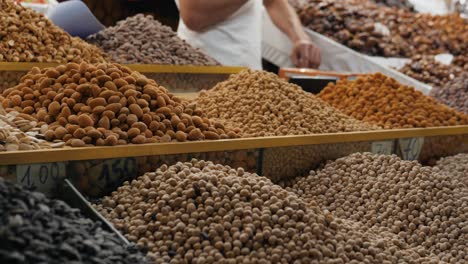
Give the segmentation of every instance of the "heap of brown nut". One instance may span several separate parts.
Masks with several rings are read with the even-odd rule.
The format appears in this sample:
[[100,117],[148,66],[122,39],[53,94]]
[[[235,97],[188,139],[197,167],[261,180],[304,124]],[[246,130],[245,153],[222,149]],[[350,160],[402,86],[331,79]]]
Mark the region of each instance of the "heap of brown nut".
[[462,125],[468,124],[468,115],[458,112],[447,106],[439,103],[431,97],[425,95],[411,87],[403,85],[391,78],[378,73],[361,76],[355,80],[340,80],[335,84],[331,83],[324,89],[320,92],[319,97],[328,103],[349,115],[361,120],[378,125],[384,128],[403,128],[449,126]]
[[105,61],[105,57],[100,49],[78,38],[74,38],[56,26],[42,14],[38,13],[31,9],[23,7],[10,0],[1,0],[0,5],[0,61],[15,62],[78,62],[85,61],[94,63]]
[[208,117],[222,120],[234,127],[240,128],[245,137],[293,135],[300,135],[316,133],[326,133],[356,131],[375,129],[376,128],[345,115],[333,108],[315,96],[302,90],[299,86],[286,82],[274,74],[261,71],[245,70],[237,74],[232,75],[228,80],[220,83],[210,90],[201,92],[195,101],[199,107],[203,109]]
[[461,153],[456,155],[442,158],[438,160],[435,166],[440,169],[441,173],[447,173],[451,177],[455,177],[458,181],[462,183],[468,188],[468,153]]
[[445,65],[435,60],[433,56],[414,56],[404,67],[399,71],[413,78],[430,85],[434,88],[435,87],[440,87],[444,86],[448,82],[450,82],[454,79],[459,76],[463,73],[463,69],[455,65]]
[[468,115],[468,72],[463,72],[460,76],[449,81],[440,87],[433,87],[430,94],[433,97],[438,101]]
[[163,25],[151,16],[147,16],[139,14],[118,22],[116,26],[107,28],[95,34],[88,37],[87,41],[98,46],[110,55],[113,60],[119,63],[161,64],[182,65],[217,65],[218,63],[207,55],[189,45],[188,43],[178,37],[176,33],[169,27]]
[[323,168],[316,171],[311,171],[309,176],[296,179],[288,189],[307,201],[317,203],[320,208],[331,211],[334,216],[355,221],[368,228],[396,234],[403,241],[411,247],[421,246],[425,248],[416,250],[421,256],[436,255],[443,261],[451,263],[463,263],[468,261],[468,254],[466,250],[468,245],[468,200],[467,189],[455,178],[442,172],[437,168],[425,167],[414,161],[404,161],[394,155],[389,156],[366,153],[357,153],[326,164]]
[[129,143],[140,144],[145,143],[230,138],[238,137],[238,129],[234,131],[225,130],[223,124],[209,120],[202,111],[193,104],[189,104],[174,96],[150,79],[126,67],[116,64],[83,64],[70,63],[53,68],[38,69],[34,68],[22,78],[20,84],[4,91],[3,107],[9,111],[14,110],[32,116],[38,120],[50,125],[44,136],[48,141],[59,139],[74,147],[89,145],[107,146],[120,145]]
[[[414,251],[405,249],[403,243],[396,241],[396,236],[388,235],[387,239],[381,236],[364,231],[355,224],[334,217],[328,212],[324,212],[312,204],[307,204],[295,195],[274,184],[267,178],[246,172],[241,168],[236,169],[203,161],[194,160],[184,163],[179,162],[172,166],[164,165],[154,172],[148,173],[130,182],[126,182],[109,196],[103,198],[101,203],[95,207],[132,241],[149,250],[149,254],[158,263],[353,263],[363,262],[372,263],[421,262],[423,258]],[[424,261],[428,263],[432,261],[428,258]]]

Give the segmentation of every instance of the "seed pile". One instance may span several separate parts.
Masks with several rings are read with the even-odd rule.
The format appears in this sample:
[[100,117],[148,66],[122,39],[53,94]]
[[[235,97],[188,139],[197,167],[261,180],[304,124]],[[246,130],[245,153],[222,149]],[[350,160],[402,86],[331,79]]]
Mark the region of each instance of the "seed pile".
[[142,13],[118,22],[116,26],[105,29],[89,37],[87,41],[96,45],[101,48],[109,54],[113,60],[119,63],[163,64],[180,65],[217,65],[217,62],[203,53],[199,50],[194,48],[178,37],[176,33],[169,27],[163,25],[151,16],[144,16]]
[[108,197],[104,197],[101,203],[96,208],[132,241],[149,249],[149,254],[159,263],[319,263],[356,263],[364,261],[370,263],[396,262],[400,260],[405,262],[416,261],[421,257],[417,254],[405,254],[401,249],[401,244],[383,240],[357,231],[354,226],[323,212],[316,207],[305,203],[295,195],[272,183],[267,178],[245,172],[242,168],[235,169],[223,165],[202,161],[193,160],[185,163],[180,162],[172,166],[164,165],[154,172],[146,174],[131,182],[126,182]]
[[117,64],[102,64],[92,65],[84,62],[80,64],[70,63],[53,68],[38,69],[34,68],[22,78],[20,84],[4,91],[3,107],[8,111],[15,110],[24,114],[31,115],[39,121],[47,123],[49,127],[44,136],[49,141],[58,139],[73,147],[79,147],[87,145],[110,146],[131,143],[137,144],[161,142],[227,138],[239,137],[234,131],[225,130],[223,125],[218,122],[213,122],[206,118],[203,112],[193,104],[189,104],[174,96],[153,81],[136,72],[132,71],[128,68]]
[[437,168],[425,167],[414,161],[404,161],[394,155],[389,156],[366,153],[357,153],[326,164],[321,170],[311,171],[309,176],[297,179],[288,189],[307,201],[316,202],[321,209],[330,211],[337,217],[354,220],[366,227],[393,233],[411,247],[422,246],[426,249],[418,252],[424,255],[434,254],[440,257],[443,261],[451,263],[462,263],[468,261],[468,255],[466,251],[468,244],[466,237],[468,233],[468,199],[466,187],[462,187],[457,180],[441,172]]
[[441,87],[448,82],[459,76],[463,73],[463,69],[455,65],[445,65],[436,61],[433,56],[414,56],[411,62],[408,63],[399,71],[413,78],[430,85],[434,87]]
[[451,177],[455,177],[458,181],[462,183],[468,188],[468,153],[462,153],[453,156],[442,158],[437,162],[436,166],[440,169],[441,172],[446,173]]
[[40,127],[37,127],[38,122],[30,116],[18,113],[15,110],[8,113],[0,106],[0,152],[5,151],[30,150],[35,149],[55,147],[59,147],[60,144],[51,144],[43,140],[37,138],[35,137],[43,132],[48,128],[45,124]]
[[304,91],[298,86],[286,82],[274,74],[260,71],[245,70],[237,74],[232,75],[228,80],[220,83],[210,90],[201,92],[195,101],[199,107],[203,109],[209,118],[214,118],[222,120],[234,127],[240,128],[244,137],[292,135],[298,135],[316,133],[328,133],[369,130],[375,128],[343,114],[331,107],[315,96]]
[[85,61],[93,63],[105,61],[105,57],[102,52],[96,47],[88,44],[84,41],[78,38],[74,38],[56,26],[41,14],[17,4],[10,0],[2,0],[0,3],[0,33],[0,61],[15,62],[76,62]]
[[468,73],[465,72],[458,77],[448,82],[441,87],[433,87],[430,94],[434,98],[441,103],[445,104],[461,112],[468,114]]
[[468,123],[468,116],[437,102],[433,98],[424,95],[420,92],[411,87],[403,85],[393,79],[379,73],[362,76],[355,80],[340,80],[336,84],[330,83],[319,95],[320,98],[349,115],[361,120],[378,125],[386,129],[397,128],[429,127],[463,125]]
[[1,223],[0,232],[0,262],[5,263],[103,263],[151,263],[133,246],[125,246],[116,235],[103,230],[98,223],[82,217],[78,210],[70,208],[67,204],[59,200],[50,200],[40,193],[28,191],[19,186],[6,181],[0,178],[0,219]]
[[[468,24],[457,14],[443,15],[439,16],[414,13],[403,9],[380,6],[367,0],[344,0],[340,1],[328,0],[308,0],[306,4],[298,8],[298,12],[304,25],[320,33],[330,37],[351,48],[369,55],[389,57],[412,57],[420,54],[429,55],[434,55],[442,53],[450,53],[454,55],[468,54]],[[383,24],[387,30],[381,30]],[[381,23],[377,27],[376,23]]]

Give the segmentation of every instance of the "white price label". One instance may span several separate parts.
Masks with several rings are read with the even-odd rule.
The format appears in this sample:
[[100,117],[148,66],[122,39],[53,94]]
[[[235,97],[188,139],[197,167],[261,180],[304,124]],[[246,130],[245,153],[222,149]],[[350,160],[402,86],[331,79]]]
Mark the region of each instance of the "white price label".
[[89,176],[97,178],[97,183],[99,187],[104,188],[118,184],[130,178],[137,176],[137,162],[135,158],[131,157],[132,158],[126,158],[110,159],[106,160],[101,163],[89,168],[88,172]]
[[66,174],[66,165],[62,162],[56,162],[52,163],[37,164],[17,165],[16,167],[17,183],[21,185],[25,186],[44,193],[49,195],[54,194],[58,187],[58,184],[65,178]]
[[409,138],[399,139],[398,142],[399,147],[401,155],[401,158],[405,160],[416,160],[418,159],[422,149],[422,147],[424,143],[424,138],[422,137],[418,137],[416,138]]
[[386,141],[378,141],[372,142],[371,151],[372,153],[376,154],[389,155],[393,154],[394,142],[393,140],[390,140]]

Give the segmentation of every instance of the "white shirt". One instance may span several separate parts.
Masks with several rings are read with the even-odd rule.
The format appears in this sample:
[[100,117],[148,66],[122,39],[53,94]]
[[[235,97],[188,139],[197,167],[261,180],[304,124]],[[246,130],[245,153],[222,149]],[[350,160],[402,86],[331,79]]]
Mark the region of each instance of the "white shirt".
[[[249,0],[227,19],[201,32],[192,31],[185,25],[182,19],[179,20],[178,36],[185,40],[194,47],[198,48],[215,59],[223,65],[228,66],[245,66],[254,69],[262,69],[261,58],[262,24],[262,17],[263,1],[257,0]],[[175,0],[178,7],[179,5],[179,0]]]

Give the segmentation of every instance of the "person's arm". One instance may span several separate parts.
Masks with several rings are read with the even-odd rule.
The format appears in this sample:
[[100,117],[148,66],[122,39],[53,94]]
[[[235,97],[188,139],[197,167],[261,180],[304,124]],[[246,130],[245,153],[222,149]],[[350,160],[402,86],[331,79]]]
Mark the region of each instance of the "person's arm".
[[293,49],[291,55],[292,62],[298,67],[303,67],[318,68],[321,62],[320,49],[313,43],[305,32],[299,19],[293,8],[289,5],[288,0],[264,0],[264,5],[270,17],[275,25],[289,37],[293,44]]
[[180,0],[179,5],[180,12],[180,16],[183,21],[188,28],[195,31],[202,31],[207,28],[211,26],[221,22],[235,12],[244,4],[249,0]]

